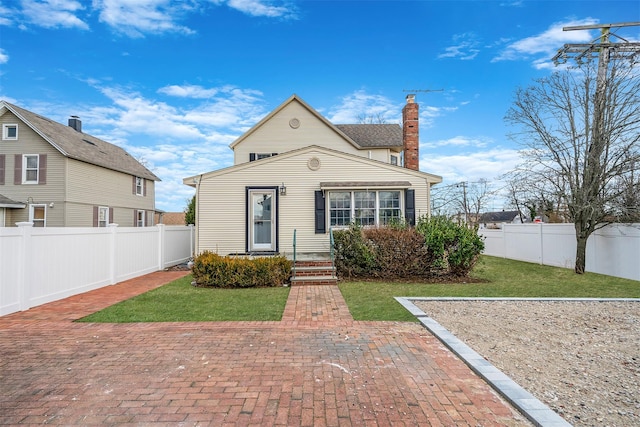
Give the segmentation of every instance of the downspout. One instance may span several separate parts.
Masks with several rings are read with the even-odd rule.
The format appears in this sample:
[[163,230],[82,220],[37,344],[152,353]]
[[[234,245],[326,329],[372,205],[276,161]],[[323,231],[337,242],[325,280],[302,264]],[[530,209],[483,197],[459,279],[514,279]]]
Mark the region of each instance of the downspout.
[[200,252],[199,251],[199,205],[200,198],[199,195],[200,186],[203,174],[200,174],[198,178],[196,178],[196,189],[195,198],[196,196],[195,205],[195,248],[193,256],[195,259],[195,255]]

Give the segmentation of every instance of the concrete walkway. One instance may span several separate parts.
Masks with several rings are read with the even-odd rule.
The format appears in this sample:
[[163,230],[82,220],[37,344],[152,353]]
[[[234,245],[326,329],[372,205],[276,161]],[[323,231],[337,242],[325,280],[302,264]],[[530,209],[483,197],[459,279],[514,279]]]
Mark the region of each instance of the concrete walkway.
[[530,424],[418,323],[353,321],[337,286],[293,287],[281,322],[213,322],[102,324],[73,323],[78,318],[183,276],[185,272],[159,272],[0,318],[0,425],[50,424],[72,426],[88,425],[291,426],[526,426]]

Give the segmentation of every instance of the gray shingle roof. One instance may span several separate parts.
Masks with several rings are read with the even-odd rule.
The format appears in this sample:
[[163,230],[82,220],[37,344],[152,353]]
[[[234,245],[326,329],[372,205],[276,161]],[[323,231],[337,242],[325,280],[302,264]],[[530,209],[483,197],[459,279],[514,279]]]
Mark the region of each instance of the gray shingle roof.
[[480,217],[480,222],[510,222],[520,213],[516,210],[514,211],[509,211],[489,212],[483,213]]
[[362,148],[390,148],[403,149],[403,139],[402,128],[396,124],[337,124],[336,127],[350,138]]
[[29,124],[64,155],[71,158],[113,170],[156,181],[161,181],[158,177],[140,163],[123,149],[117,146],[85,133],[77,131],[71,127],[54,121],[4,101],[0,101],[0,107],[5,106],[11,111]]

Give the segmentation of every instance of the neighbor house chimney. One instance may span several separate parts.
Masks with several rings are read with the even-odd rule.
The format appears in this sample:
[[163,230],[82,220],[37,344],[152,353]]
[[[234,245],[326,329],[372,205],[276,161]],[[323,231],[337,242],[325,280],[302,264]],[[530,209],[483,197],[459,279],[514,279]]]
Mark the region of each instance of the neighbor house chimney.
[[79,117],[77,116],[72,116],[69,118],[68,125],[71,127],[75,130],[79,132],[82,132],[82,123]]
[[403,136],[404,158],[404,165],[406,169],[419,170],[419,132],[418,128],[419,122],[419,107],[417,103],[415,103],[415,94],[409,94],[406,98],[407,103],[403,109]]

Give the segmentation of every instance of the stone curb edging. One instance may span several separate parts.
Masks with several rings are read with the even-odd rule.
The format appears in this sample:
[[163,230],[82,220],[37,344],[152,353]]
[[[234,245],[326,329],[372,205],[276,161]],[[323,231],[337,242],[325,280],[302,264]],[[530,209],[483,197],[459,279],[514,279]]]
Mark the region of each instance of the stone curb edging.
[[[472,349],[412,303],[412,301],[497,301],[501,300],[514,301],[522,300],[537,301],[564,301],[568,299],[546,298],[443,298],[396,297],[395,299],[406,309],[419,320],[422,325],[432,333],[447,347],[462,360],[478,375],[483,379],[537,427],[572,427],[569,423],[543,403],[494,366],[483,357]],[[606,301],[599,299],[578,299],[574,298],[569,301]],[[628,299],[617,299],[617,301]]]

